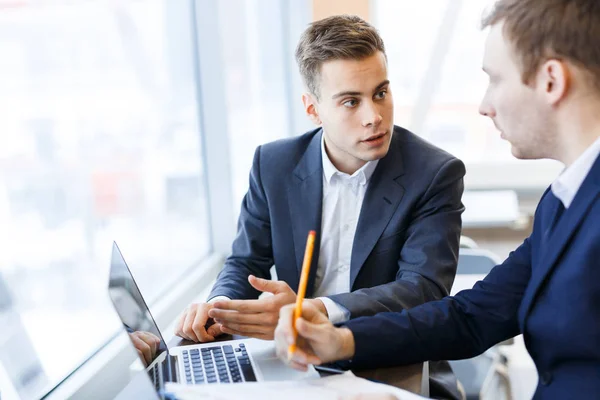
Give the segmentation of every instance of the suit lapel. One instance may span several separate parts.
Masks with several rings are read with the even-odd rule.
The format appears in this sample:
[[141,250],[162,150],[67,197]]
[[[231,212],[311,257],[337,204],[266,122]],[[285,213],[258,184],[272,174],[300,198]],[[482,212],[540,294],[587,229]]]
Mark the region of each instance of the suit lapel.
[[314,283],[318,262],[320,246],[323,185],[322,177],[323,173],[321,153],[321,139],[322,131],[319,131],[312,139],[304,154],[294,170],[288,188],[288,201],[292,226],[295,257],[298,274],[298,281],[293,289],[297,291],[309,230],[315,230],[317,234],[313,254],[306,296],[311,297],[314,290]]
[[[529,312],[537,294],[548,276],[556,266],[560,256],[563,254],[566,246],[580,225],[583,219],[600,194],[600,157],[594,164],[576,195],[569,208],[565,210],[560,220],[556,222],[555,226],[551,233],[546,236],[546,228],[544,231],[544,236],[541,241],[541,249],[543,253],[539,259],[539,263],[534,266],[530,283],[523,300],[522,307],[523,313],[522,315],[523,321]],[[548,210],[547,216],[554,217],[556,209]]]
[[362,205],[353,244],[350,271],[350,286],[351,290],[363,265],[397,208],[404,194],[404,189],[400,182],[400,178],[404,173],[401,144],[401,139],[394,133],[388,154],[380,160],[369,182]]

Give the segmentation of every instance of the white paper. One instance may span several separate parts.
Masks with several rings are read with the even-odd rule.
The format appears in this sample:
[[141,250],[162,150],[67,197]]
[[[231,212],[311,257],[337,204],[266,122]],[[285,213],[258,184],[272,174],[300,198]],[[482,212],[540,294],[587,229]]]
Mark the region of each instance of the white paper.
[[168,383],[165,391],[174,394],[178,400],[227,400],[240,399],[255,400],[274,399],[297,400],[329,400],[333,399],[350,400],[384,399],[389,400],[407,400],[424,399],[422,397],[410,392],[390,386],[373,382],[356,376],[349,371],[343,374],[323,378],[280,382],[258,382],[229,384],[187,385]]

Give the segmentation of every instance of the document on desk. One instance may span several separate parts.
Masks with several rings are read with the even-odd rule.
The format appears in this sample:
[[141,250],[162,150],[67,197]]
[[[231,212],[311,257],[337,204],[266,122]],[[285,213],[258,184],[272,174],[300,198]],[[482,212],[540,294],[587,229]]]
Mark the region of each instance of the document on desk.
[[328,400],[332,399],[345,400],[365,400],[369,399],[404,400],[415,400],[424,398],[413,393],[387,385],[373,382],[356,376],[349,371],[344,374],[315,379],[274,382],[258,382],[221,385],[186,385],[167,383],[166,392],[171,394],[179,400],[225,400],[236,399],[259,400],[270,399],[303,400]]

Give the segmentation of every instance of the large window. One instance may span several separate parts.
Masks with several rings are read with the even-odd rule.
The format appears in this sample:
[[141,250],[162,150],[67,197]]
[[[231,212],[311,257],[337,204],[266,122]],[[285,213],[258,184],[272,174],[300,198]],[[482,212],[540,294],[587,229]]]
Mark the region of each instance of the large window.
[[285,0],[230,0],[218,2],[219,36],[222,50],[224,81],[227,105],[227,120],[234,199],[234,209],[237,216],[242,198],[248,187],[248,177],[255,148],[260,145],[281,138],[300,134],[314,127],[304,115],[301,99],[302,88],[293,54],[301,32],[309,24],[308,5],[307,1]]
[[372,0],[372,22],[379,30],[385,42],[390,66],[389,74],[394,95],[396,123],[404,126],[462,159],[467,165],[466,187],[502,187],[519,188],[546,187],[561,167],[555,162],[518,161],[511,155],[509,143],[502,141],[490,120],[478,115],[478,108],[487,86],[487,77],[481,70],[484,44],[487,31],[480,31],[480,23],[485,11],[492,5],[493,0],[424,0],[418,1]]
[[[57,0],[34,2],[0,2],[0,293],[0,319],[0,346],[9,343],[7,337],[16,329],[20,339],[32,347],[31,363],[37,365],[44,378],[31,397],[36,397],[65,377],[117,332],[119,325],[107,295],[108,270],[112,240],[118,242],[145,296],[152,303],[188,269],[206,255],[210,248],[198,113],[197,86],[193,53],[190,2],[163,0],[83,1],[79,2]],[[0,349],[0,364],[9,349]]]

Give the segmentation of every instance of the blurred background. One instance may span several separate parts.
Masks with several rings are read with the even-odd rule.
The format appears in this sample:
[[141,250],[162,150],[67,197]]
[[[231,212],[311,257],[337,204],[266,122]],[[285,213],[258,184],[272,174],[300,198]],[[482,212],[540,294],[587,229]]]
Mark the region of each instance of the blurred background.
[[[23,398],[42,398],[114,338],[121,329],[106,294],[111,241],[119,243],[151,307],[210,255],[229,250],[242,197],[246,192],[254,148],[265,142],[302,133],[313,127],[304,115],[300,97],[303,89],[293,56],[298,36],[311,21],[339,13],[358,14],[376,26],[385,40],[397,123],[461,158],[467,167],[463,234],[502,259],[529,234],[535,204],[562,167],[550,161],[516,161],[491,123],[476,112],[488,81],[480,65],[486,32],[478,29],[483,12],[492,2],[483,0],[109,0],[0,0],[0,399],[10,385]],[[510,362],[514,398],[529,398],[536,383],[535,369],[521,347]],[[11,375],[14,348],[27,348],[28,367],[16,378]]]

